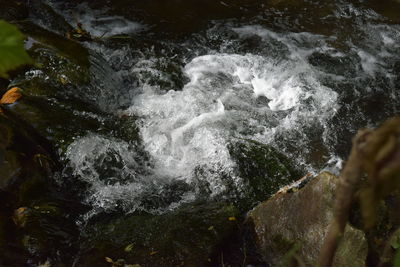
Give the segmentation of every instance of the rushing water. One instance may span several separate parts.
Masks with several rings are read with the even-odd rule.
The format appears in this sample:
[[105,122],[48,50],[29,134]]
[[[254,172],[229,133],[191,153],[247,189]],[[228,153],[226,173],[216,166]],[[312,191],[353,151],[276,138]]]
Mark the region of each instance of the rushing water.
[[[159,213],[204,196],[199,186],[206,184],[208,197],[228,197],[227,176],[238,190],[243,186],[243,179],[235,170],[235,164],[227,147],[236,140],[250,139],[272,146],[309,171],[316,172],[327,169],[337,173],[350,147],[351,136],[361,127],[372,126],[399,112],[400,28],[392,18],[385,17],[361,1],[348,2],[340,1],[323,4],[306,1],[302,4],[291,3],[260,4],[255,1],[242,7],[223,2],[215,4],[219,9],[226,5],[226,14],[216,15],[210,11],[202,19],[193,15],[191,25],[185,17],[170,19],[170,13],[161,15],[158,21],[144,19],[142,12],[135,13],[127,19],[122,12],[112,12],[112,8],[93,9],[84,3],[77,6],[54,1],[54,7],[72,24],[78,19],[90,33],[110,41],[85,43],[88,48],[101,54],[111,66],[113,72],[108,74],[116,83],[99,83],[100,89],[109,93],[93,97],[93,104],[113,102],[100,106],[105,112],[135,117],[141,140],[122,140],[110,135],[102,135],[94,132],[77,138],[67,149],[65,157],[69,165],[68,169],[79,179],[89,184],[85,201],[94,207],[93,212],[122,209],[126,212],[141,210]],[[242,17],[231,10],[243,10]],[[165,32],[160,32],[161,25],[165,25]],[[188,23],[187,28],[177,24]]]

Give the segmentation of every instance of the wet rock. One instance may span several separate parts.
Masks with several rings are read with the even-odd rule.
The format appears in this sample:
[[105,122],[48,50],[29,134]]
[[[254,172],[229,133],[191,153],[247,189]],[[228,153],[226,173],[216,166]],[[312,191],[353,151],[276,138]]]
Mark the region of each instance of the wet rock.
[[[5,190],[16,181],[17,183],[27,170],[27,165],[34,163],[33,157],[38,154],[45,155],[50,158],[51,158],[50,154],[45,146],[39,145],[39,141],[35,139],[35,135],[27,132],[21,124],[15,122],[12,118],[8,117],[5,109],[0,116],[0,139],[1,137],[0,146],[0,190]],[[31,171],[34,172],[33,168]]]
[[[31,89],[28,93],[39,94],[46,92],[49,96],[53,96],[57,93],[59,95],[67,95],[67,93],[78,93],[77,89],[89,84],[90,76],[89,68],[90,66],[88,50],[78,43],[72,41],[29,22],[22,22],[18,24],[19,29],[28,37],[26,44],[27,51],[35,63],[35,66],[29,69],[25,74],[16,78],[13,83],[29,84],[31,86],[24,86]],[[75,92],[70,92],[75,88]]]
[[0,19],[6,20],[7,21],[22,20],[27,18],[29,14],[29,10],[27,4],[23,1],[12,1],[0,0],[0,6],[2,7],[0,10]]
[[13,137],[13,131],[11,127],[5,123],[4,118],[0,118],[0,190],[5,189],[10,182],[16,177],[17,177],[20,172],[21,167],[19,163],[17,158],[17,154],[13,151],[8,150],[8,147],[11,145]]
[[21,166],[17,158],[17,154],[15,152],[9,151],[4,150],[6,149],[0,148],[0,189],[3,189],[7,187],[12,181],[14,179],[19,175],[21,168]]
[[59,256],[57,250],[65,250],[68,259],[73,253],[69,254],[71,250],[73,240],[77,239],[78,231],[74,222],[78,213],[82,213],[80,205],[74,202],[65,200],[66,195],[58,191],[54,183],[53,176],[58,167],[58,162],[48,142],[37,134],[34,129],[16,118],[6,108],[0,118],[0,236],[0,249],[1,253],[0,266],[25,266],[29,261],[37,263],[46,260],[48,256],[61,262],[65,261],[64,256]]
[[29,22],[22,22],[17,25],[28,38],[26,45],[27,51],[35,63],[35,65],[17,77],[12,82],[12,86],[18,86],[26,90],[27,94],[35,96],[52,97],[56,97],[59,99],[72,99],[86,102],[106,112],[114,111],[121,106],[124,99],[123,94],[128,92],[119,89],[123,88],[122,83],[120,79],[111,68],[106,60],[96,52],[90,51],[81,44],[56,34]]
[[63,16],[59,14],[48,4],[42,1],[35,0],[37,1],[29,1],[30,17],[31,19],[41,26],[52,31],[56,32],[61,35],[65,35],[68,31],[72,30],[72,26],[67,23]]
[[[24,97],[16,104],[6,108],[10,114],[27,125],[31,125],[39,135],[49,141],[52,146],[63,151],[72,142],[74,137],[83,135],[90,131],[104,132],[123,136],[128,140],[137,140],[137,131],[133,121],[125,118],[119,119],[112,115],[106,113],[103,111],[115,111],[119,102],[120,94],[116,93],[119,85],[118,79],[113,79],[113,72],[105,60],[95,53],[89,54],[88,50],[80,44],[49,31],[29,22],[20,22],[18,25],[28,38],[26,45],[28,52],[34,61],[35,65],[16,76],[8,87],[18,86],[22,90]],[[117,128],[114,123],[120,124]]]
[[[329,224],[332,218],[332,209],[335,190],[338,182],[338,178],[326,172],[319,175],[315,178],[303,188],[297,191],[289,193],[279,193],[274,195],[267,201],[262,203],[249,212],[248,217],[250,225],[254,228],[257,243],[261,253],[266,261],[273,265],[294,260],[290,255],[297,254],[297,256],[309,266],[313,266],[316,262]],[[366,257],[368,250],[367,242],[363,232],[348,225],[335,258],[334,266],[365,266]]]
[[238,224],[237,220],[238,210],[232,205],[228,203],[211,203],[207,204],[192,204],[184,206],[175,211],[160,215],[152,215],[146,214],[132,215],[102,223],[96,223],[88,227],[86,235],[91,242],[84,244],[84,254],[79,258],[78,266],[108,266],[104,258],[109,257],[113,259],[124,259],[126,263],[137,264],[144,266],[204,266],[210,263],[211,258],[216,251],[217,246],[219,246],[233,234]]
[[[361,67],[360,63],[357,57],[334,57],[330,55],[319,52],[314,52],[316,53],[311,54],[308,59],[311,64],[316,67],[327,73],[351,78],[356,76],[358,71]],[[349,67],[347,68],[342,68],[343,64]]]
[[373,9],[380,14],[386,17],[395,23],[399,23],[400,19],[398,15],[400,11],[400,1],[396,0],[387,0],[383,1],[375,0],[370,0],[372,1],[367,1],[365,4],[369,7]]
[[246,184],[244,193],[245,197],[244,203],[245,203],[247,210],[252,207],[258,202],[266,200],[269,196],[275,192],[281,187],[286,185],[294,181],[304,175],[304,171],[294,167],[293,163],[286,157],[270,146],[251,140],[240,140],[230,145],[229,148],[231,156],[236,164],[237,172],[244,180]]

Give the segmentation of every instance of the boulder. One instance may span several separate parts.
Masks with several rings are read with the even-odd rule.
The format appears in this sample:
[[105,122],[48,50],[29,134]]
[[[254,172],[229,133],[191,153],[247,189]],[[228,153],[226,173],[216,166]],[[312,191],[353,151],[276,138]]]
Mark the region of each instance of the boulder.
[[[294,257],[301,260],[308,266],[313,266],[316,262],[328,228],[333,216],[333,206],[335,190],[338,183],[338,178],[327,172],[323,172],[302,188],[298,190],[294,189],[285,191],[282,190],[273,196],[268,200],[260,204],[248,213],[248,221],[253,229],[258,247],[266,262],[274,266],[292,261]],[[340,243],[334,262],[334,266],[365,266],[368,249],[367,241],[363,232],[347,225],[344,236]]]
[[84,239],[88,241],[83,243],[81,248],[84,252],[77,262],[77,266],[109,266],[110,264],[105,261],[105,257],[109,257],[115,261],[119,259],[131,264],[139,264],[143,266],[206,266],[210,264],[217,252],[219,247],[225,243],[237,230],[239,224],[237,220],[238,211],[231,203],[216,202],[214,203],[203,203],[187,204],[176,210],[161,215],[141,214],[129,215],[106,221],[110,216],[94,219],[95,223],[86,227]]
[[231,143],[229,146],[230,155],[236,164],[236,173],[243,179],[245,184],[242,190],[243,198],[241,204],[246,212],[260,202],[265,200],[280,188],[293,182],[304,174],[304,171],[295,167],[293,163],[286,156],[279,152],[271,146],[263,144],[253,140],[247,139],[241,139]]
[[63,255],[58,259],[62,262],[71,257],[69,253],[75,253],[72,248],[72,242],[77,239],[78,230],[75,222],[77,214],[82,213],[80,204],[70,200],[66,200],[66,195],[55,189],[53,174],[58,168],[59,164],[47,141],[42,138],[29,126],[16,119],[4,108],[0,118],[0,232],[0,266],[26,266],[28,261],[37,263],[45,260],[49,257],[55,259],[59,256],[57,250],[63,250]]

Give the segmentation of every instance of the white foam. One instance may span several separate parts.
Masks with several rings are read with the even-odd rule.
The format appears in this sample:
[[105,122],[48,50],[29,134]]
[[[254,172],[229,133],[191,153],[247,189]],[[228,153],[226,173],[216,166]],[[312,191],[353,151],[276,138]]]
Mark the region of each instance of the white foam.
[[[227,146],[232,138],[243,137],[261,140],[268,143],[273,141],[275,133],[295,129],[296,125],[309,121],[325,120],[335,113],[337,94],[319,83],[309,65],[303,65],[305,60],[299,60],[299,56],[281,62],[259,55],[216,54],[196,57],[184,67],[184,71],[191,81],[180,91],[170,91],[164,94],[152,87],[144,88],[143,93],[135,98],[133,104],[126,112],[139,116],[141,134],[146,149],[155,160],[157,172],[188,181],[193,179],[196,167],[205,166],[212,171],[206,176],[213,194],[219,194],[225,190],[224,183],[221,179],[221,173],[232,173],[235,165],[230,157]],[[267,97],[267,103],[263,105],[255,104],[260,96]],[[240,184],[240,177],[235,177],[235,183]],[[276,124],[274,116],[280,117],[280,121]],[[269,122],[268,117],[274,118]]]
[[[309,126],[322,128],[327,119],[331,118],[337,109],[337,94],[320,83],[316,72],[306,59],[315,50],[330,49],[321,38],[308,33],[280,35],[262,29],[258,26],[234,29],[242,34],[256,34],[266,38],[272,38],[286,46],[288,53],[285,58],[280,58],[250,54],[233,54],[219,53],[195,57],[182,68],[189,81],[181,90],[162,91],[158,85],[143,84],[140,93],[133,98],[131,107],[124,112],[138,117],[138,123],[143,144],[152,161],[151,175],[138,173],[134,147],[123,141],[94,135],[90,135],[76,140],[68,149],[67,156],[76,175],[91,185],[91,193],[87,200],[96,207],[108,210],[123,204],[124,209],[129,211],[144,209],[144,196],[150,192],[162,193],[162,185],[174,181],[181,181],[196,188],[185,193],[178,202],[171,203],[166,209],[178,206],[182,202],[195,198],[198,184],[206,185],[211,197],[226,194],[228,189],[225,179],[228,175],[238,190],[244,189],[242,179],[235,172],[235,164],[229,153],[228,144],[237,138],[249,138],[274,145],[277,138],[283,135],[290,137],[292,132],[302,133],[296,136],[298,144],[309,138],[301,131]],[[100,162],[111,153],[119,156],[117,165],[123,162],[121,170],[102,170]],[[133,73],[153,67],[153,61],[145,58],[131,69]],[[322,45],[315,48],[299,48],[296,43],[309,39]],[[299,154],[306,151],[307,147],[299,147]],[[103,172],[107,172],[109,177],[104,177]],[[280,151],[285,151],[285,147],[280,147]]]
[[360,50],[357,53],[361,60],[361,64],[364,71],[365,72],[370,75],[373,76],[374,76],[378,69],[378,68],[377,64],[379,63],[376,57],[364,51]]
[[[81,179],[90,185],[90,192],[87,198],[88,203],[92,204],[95,208],[107,210],[118,207],[120,200],[124,199],[124,205],[129,206],[129,209],[139,209],[141,201],[140,197],[145,192],[149,182],[143,179],[143,177],[136,172],[139,168],[135,158],[135,150],[127,143],[116,139],[103,137],[98,135],[89,135],[78,139],[69,146],[66,153],[66,157],[69,161],[69,166],[73,169],[73,174]],[[114,164],[110,163],[112,160]]]

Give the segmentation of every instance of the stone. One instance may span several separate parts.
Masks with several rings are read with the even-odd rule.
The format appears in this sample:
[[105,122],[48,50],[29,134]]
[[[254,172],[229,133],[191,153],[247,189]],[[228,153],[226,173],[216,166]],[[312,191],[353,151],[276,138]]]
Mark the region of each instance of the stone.
[[[248,213],[248,222],[251,227],[254,227],[255,238],[261,254],[266,262],[274,266],[281,263],[286,260],[291,253],[296,253],[299,258],[308,266],[314,266],[318,258],[329,225],[333,216],[333,203],[335,191],[338,183],[338,178],[327,172],[323,172],[313,179],[306,185],[303,188],[273,195],[270,199],[260,204]],[[344,236],[339,245],[334,261],[334,266],[365,266],[365,263],[368,251],[367,241],[362,231],[358,230],[351,226],[347,225]]]
[[139,264],[143,266],[207,266],[217,251],[217,248],[237,231],[238,223],[237,219],[238,211],[232,204],[223,202],[215,202],[213,203],[197,203],[184,205],[176,210],[161,215],[141,214],[134,214],[102,222],[97,218],[95,223],[86,228],[85,235],[88,241],[82,244],[84,253],[77,262],[78,266],[105,266],[105,257],[112,259],[122,259],[129,264]]
[[272,147],[252,140],[239,140],[235,142],[232,142],[229,146],[230,155],[236,164],[236,171],[240,177],[244,180],[245,184],[243,191],[244,195],[244,200],[241,202],[245,205],[244,210],[248,211],[251,208],[258,203],[265,200],[280,188],[296,180],[304,175],[304,171],[294,167],[294,164],[284,155]]

